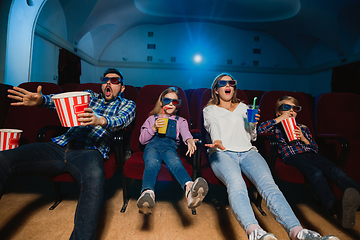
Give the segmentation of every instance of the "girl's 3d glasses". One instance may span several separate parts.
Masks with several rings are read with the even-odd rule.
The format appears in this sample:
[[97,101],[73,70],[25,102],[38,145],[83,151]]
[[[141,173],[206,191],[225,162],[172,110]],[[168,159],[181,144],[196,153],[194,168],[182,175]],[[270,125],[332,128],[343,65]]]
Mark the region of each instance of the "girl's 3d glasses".
[[172,99],[163,97],[162,100],[163,104],[166,105],[171,103],[172,102],[174,106],[179,106],[181,104],[181,100],[179,99]]

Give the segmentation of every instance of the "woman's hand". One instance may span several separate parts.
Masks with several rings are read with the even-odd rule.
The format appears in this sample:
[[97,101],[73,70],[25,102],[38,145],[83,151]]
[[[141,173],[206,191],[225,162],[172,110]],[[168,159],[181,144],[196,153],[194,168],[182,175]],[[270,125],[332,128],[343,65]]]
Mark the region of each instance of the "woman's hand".
[[165,123],[165,121],[161,118],[157,118],[153,126],[152,125],[152,129],[156,132],[157,132],[158,128],[163,127]]
[[78,114],[78,120],[81,124],[83,126],[93,125],[94,126],[100,126],[104,127],[105,126],[107,122],[105,118],[96,114],[91,108],[85,108],[84,111],[84,113]]
[[291,117],[292,116],[289,111],[285,111],[283,112],[282,113],[282,114],[276,118],[275,119],[276,123],[280,123],[281,121]]
[[256,122],[254,122],[254,124],[258,124],[258,123],[260,119],[260,109],[258,109],[258,113],[256,115],[255,113],[255,118]]
[[188,151],[186,153],[186,157],[189,153],[189,157],[191,157],[191,156],[195,151],[197,148],[196,149],[196,145],[195,143],[199,140],[197,139],[190,139],[190,138],[186,141],[187,143]]
[[204,145],[210,148],[218,148],[222,150],[225,150],[225,147],[223,145],[221,140],[216,140],[211,144],[206,144]]
[[8,89],[8,93],[10,93],[8,97],[17,101],[19,102],[12,102],[11,105],[16,106],[34,106],[41,105],[43,102],[41,90],[42,90],[42,86],[40,84],[37,88],[37,92],[36,93],[30,92],[22,88],[17,87],[13,87],[13,89]]

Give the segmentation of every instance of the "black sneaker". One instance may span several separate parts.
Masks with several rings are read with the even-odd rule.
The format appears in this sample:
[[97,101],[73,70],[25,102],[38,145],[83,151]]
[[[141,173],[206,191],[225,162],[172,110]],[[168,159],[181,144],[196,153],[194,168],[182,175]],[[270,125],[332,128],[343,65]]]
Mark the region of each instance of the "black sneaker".
[[341,223],[342,227],[346,228],[350,228],[354,227],[356,218],[356,212],[360,205],[360,195],[358,191],[356,189],[352,188],[347,188],[344,192],[342,197],[341,204],[341,209],[340,216],[338,216]]

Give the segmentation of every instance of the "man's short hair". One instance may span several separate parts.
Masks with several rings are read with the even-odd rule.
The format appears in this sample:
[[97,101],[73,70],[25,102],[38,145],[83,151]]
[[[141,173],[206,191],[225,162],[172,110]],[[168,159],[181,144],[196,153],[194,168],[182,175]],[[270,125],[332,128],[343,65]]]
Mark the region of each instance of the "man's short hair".
[[112,73],[116,74],[122,79],[120,80],[124,80],[123,77],[122,73],[118,70],[114,68],[108,68],[104,73],[103,77],[105,77],[107,74]]

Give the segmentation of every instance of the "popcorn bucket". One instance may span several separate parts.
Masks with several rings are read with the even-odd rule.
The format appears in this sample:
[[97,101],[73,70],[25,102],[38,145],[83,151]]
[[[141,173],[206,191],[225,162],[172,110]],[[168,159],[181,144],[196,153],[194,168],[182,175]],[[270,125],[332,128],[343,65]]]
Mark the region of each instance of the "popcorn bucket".
[[294,130],[296,129],[296,123],[295,118],[291,117],[281,121],[281,123],[288,139],[290,141],[288,142],[299,140],[299,139],[295,134]]
[[22,130],[12,129],[0,129],[0,151],[11,149],[13,149],[19,146],[21,132],[23,132]]
[[86,92],[70,92],[54,95],[52,98],[54,101],[57,113],[61,122],[62,126],[67,127],[72,127],[82,125],[78,120],[77,114],[84,113],[84,109],[89,107],[89,101],[90,93]]

